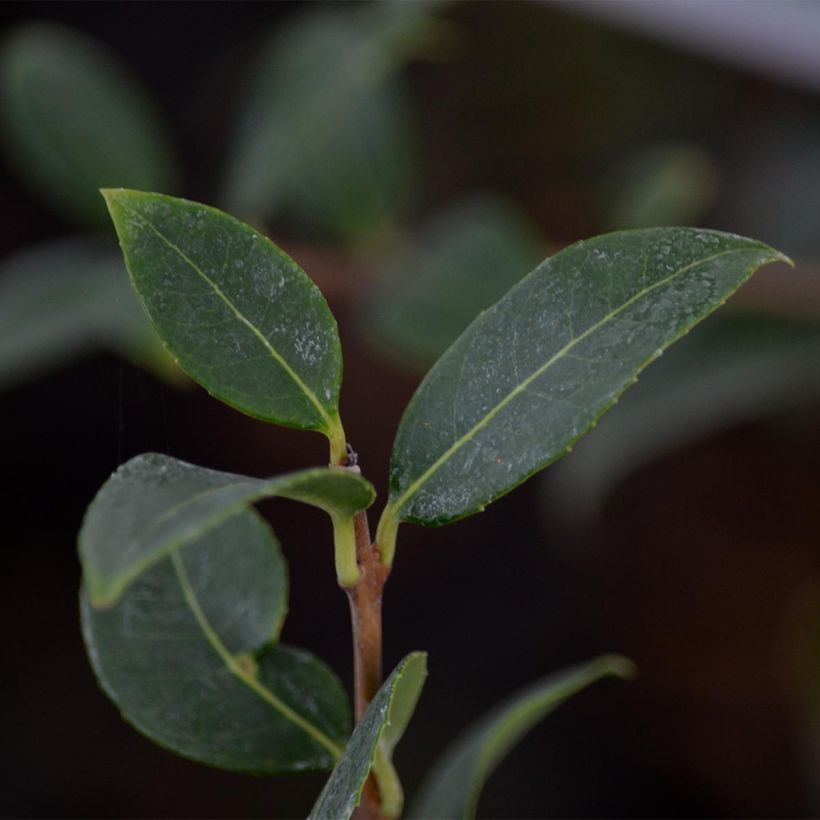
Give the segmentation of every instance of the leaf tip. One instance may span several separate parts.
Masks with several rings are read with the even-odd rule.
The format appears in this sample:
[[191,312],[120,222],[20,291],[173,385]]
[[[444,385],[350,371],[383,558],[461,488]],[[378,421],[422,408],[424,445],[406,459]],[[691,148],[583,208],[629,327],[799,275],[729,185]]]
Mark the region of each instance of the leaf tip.
[[107,578],[103,575],[98,574],[92,563],[93,559],[85,552],[81,538],[80,556],[83,567],[82,583],[90,605],[94,610],[104,610],[109,609],[117,603],[124,589],[122,584]]
[[416,650],[409,653],[406,658],[407,664],[411,663],[415,664],[417,663],[421,664],[425,674],[427,674],[427,664],[428,652]]
[[119,596],[117,591],[106,587],[94,581],[93,578],[86,578],[86,587],[89,603],[92,608],[96,610],[106,610],[111,608],[116,602]]
[[105,201],[110,211],[112,204],[116,204],[126,197],[144,193],[145,192],[119,187],[117,188],[100,188],[99,192]]
[[634,662],[623,656],[616,654],[603,655],[599,660],[601,675],[610,675],[627,680],[634,679],[638,674],[638,667]]
[[788,256],[778,251],[775,251],[775,257],[774,261],[782,262],[794,269],[796,266],[794,261]]
[[116,222],[115,207],[119,205],[119,199],[121,195],[125,190],[121,188],[101,188],[99,191],[105,202],[105,204],[112,219]]

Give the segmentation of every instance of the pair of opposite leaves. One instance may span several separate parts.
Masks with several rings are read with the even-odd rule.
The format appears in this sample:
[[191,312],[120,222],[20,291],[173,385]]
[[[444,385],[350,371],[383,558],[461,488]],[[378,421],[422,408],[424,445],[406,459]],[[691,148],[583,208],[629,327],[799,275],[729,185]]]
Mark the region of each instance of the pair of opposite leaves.
[[[427,375],[406,410],[398,430],[390,465],[390,496],[380,529],[390,561],[397,522],[441,525],[477,511],[568,451],[655,357],[721,303],[761,265],[786,258],[762,243],[728,234],[685,228],[664,228],[620,232],[577,243],[545,261],[469,327]],[[344,458],[344,434],[337,410],[343,363],[336,323],[321,293],[295,262],[254,229],[213,208],[160,195],[112,189],[105,193],[134,285],[158,333],[181,367],[217,398],[257,418],[297,428],[321,431],[331,439],[332,463]]]
[[[372,763],[375,741],[352,768],[365,773],[333,791],[350,767],[341,752],[349,721],[344,695],[333,675],[313,657],[276,645],[286,600],[284,566],[271,533],[245,506],[266,495],[283,495],[323,507],[336,522],[373,502],[372,486],[345,471],[311,470],[266,481],[199,470],[162,457],[145,456],[130,462],[104,487],[86,518],[81,543],[91,604],[112,604],[139,575],[140,583],[113,612],[93,613],[85,602],[86,635],[92,659],[106,688],[131,719],[156,739],[196,759],[245,770],[274,771],[323,766],[342,758],[325,793],[355,795]],[[725,234],[687,229],[657,229],[614,234],[574,245],[546,262],[476,320],[430,372],[403,416],[392,457],[390,499],[377,532],[384,560],[390,562],[399,520],[436,525],[473,513],[567,451],[654,357],[720,303],[761,264],[784,258],[760,243]],[[136,289],[162,339],[186,371],[222,401],[265,420],[326,433],[334,462],[344,454],[344,435],[337,411],[342,359],[335,321],[319,291],[293,261],[248,226],[205,206],[154,194],[109,190],[106,196]],[[171,680],[174,698],[186,704],[175,727],[162,707]],[[372,724],[380,738],[386,714]],[[208,670],[206,691],[200,687],[203,670]],[[243,601],[243,616],[236,617],[236,601]],[[219,713],[227,699],[235,707]],[[210,714],[206,726],[196,716]]]

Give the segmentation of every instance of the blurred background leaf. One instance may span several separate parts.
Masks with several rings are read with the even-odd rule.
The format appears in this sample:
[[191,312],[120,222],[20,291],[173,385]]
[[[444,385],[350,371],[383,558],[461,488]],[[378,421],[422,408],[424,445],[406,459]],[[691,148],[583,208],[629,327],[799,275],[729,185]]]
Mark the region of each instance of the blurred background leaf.
[[737,230],[758,235],[767,241],[784,243],[796,254],[815,259],[820,257],[820,113],[816,107],[799,107],[788,105],[775,112],[762,116],[755,126],[754,138],[742,141],[727,163],[725,189],[719,203],[717,218]]
[[20,178],[47,207],[61,214],[69,223],[89,227],[107,226],[107,212],[98,191],[102,187],[126,187],[167,191],[174,186],[174,173],[168,140],[152,102],[121,60],[97,41],[72,28],[49,22],[28,23],[7,34],[0,48],[0,116],[5,147]]
[[468,197],[428,219],[419,232],[391,262],[386,262],[386,271],[367,291],[360,313],[360,322],[374,341],[395,360],[423,372],[440,356],[480,312],[497,301],[544,257],[547,247],[538,229],[521,209],[501,197],[487,194]]
[[[652,416],[604,487],[589,486],[601,512],[570,497],[562,521],[534,483],[445,533],[409,528],[391,581],[386,664],[395,664],[406,646],[431,651],[429,691],[396,763],[410,792],[430,765],[428,750],[442,748],[471,719],[524,680],[613,648],[635,659],[643,672],[635,684],[568,704],[525,741],[512,765],[502,763],[481,798],[486,816],[533,816],[550,793],[550,810],[560,816],[816,816],[816,747],[800,745],[811,723],[804,700],[797,701],[791,635],[806,632],[809,616],[795,615],[799,625],[783,629],[795,595],[807,595],[816,612],[820,402],[811,397],[817,355],[808,341],[820,310],[816,155],[819,112],[816,2],[455,3],[436,5],[427,44],[386,51],[363,72],[377,90],[356,92],[378,102],[348,105],[361,119],[343,117],[346,136],[327,133],[297,177],[308,181],[307,193],[264,179],[267,162],[281,165],[291,146],[260,148],[245,172],[260,183],[253,223],[263,223],[320,284],[339,320],[345,351],[345,429],[382,487],[397,420],[414,388],[422,362],[390,347],[361,318],[370,287],[412,291],[414,245],[427,227],[482,190],[516,205],[535,226],[538,260],[549,250],[540,246],[542,235],[556,248],[613,228],[613,203],[653,219],[642,191],[689,221],[757,237],[796,257],[797,272],[767,276],[764,270],[730,302],[768,324],[773,312],[783,313],[783,333],[763,334],[790,361],[762,400],[740,374],[754,369],[741,360],[728,378],[754,405],[745,411],[716,374],[700,373],[735,350],[734,340],[708,346],[667,382],[683,379],[681,408],[703,378],[716,380],[709,422]],[[15,743],[0,751],[0,807],[9,816],[305,816],[325,779],[243,780],[187,764],[152,748],[127,727],[94,686],[73,618],[78,570],[73,543],[81,513],[100,484],[121,461],[150,448],[220,468],[259,475],[325,460],[322,446],[222,408],[201,391],[177,391],[106,355],[84,356],[71,370],[35,380],[19,370],[1,401],[5,476],[0,487],[8,521],[4,643],[15,657],[15,675],[4,677],[0,721],[14,730]],[[379,14],[429,19],[430,9],[414,4],[0,4],[3,42],[29,24],[72,27],[83,42],[91,38],[144,82],[183,148],[184,196],[224,206],[230,177],[222,168],[248,135],[234,117],[244,117],[259,84],[257,123],[291,126],[256,71],[265,49],[293,50],[300,44],[290,34],[328,16],[357,22],[359,39],[381,40]],[[350,655],[323,523],[297,510],[275,519],[294,569],[289,641],[316,649],[347,680]],[[28,174],[25,164],[8,150],[0,174],[0,247],[4,255],[66,234],[66,223],[51,213],[57,198]],[[315,90],[321,128],[333,123],[343,62],[314,53],[296,68],[291,86]],[[652,367],[608,421],[672,365],[694,334]],[[368,151],[384,176],[337,191]],[[704,167],[691,153],[681,164],[675,146],[711,161],[717,192],[686,171]],[[317,37],[317,44],[356,39],[352,21]],[[631,27],[586,12],[632,10]],[[46,469],[60,491],[46,498],[34,491]],[[559,472],[584,458],[582,447],[549,471],[559,485]],[[68,363],[71,345],[51,344],[51,354]],[[787,320],[805,340],[786,348]],[[422,312],[417,339],[437,328]],[[484,224],[477,218],[472,241],[480,247]],[[283,90],[295,118],[301,100]],[[465,302],[484,284],[462,286]],[[604,426],[583,444],[595,449]]]
[[143,366],[157,376],[175,383],[185,383],[185,379],[150,327],[133,291],[119,249],[114,242],[96,237],[78,237],[38,243],[0,262],[0,356],[0,389],[41,376],[50,369],[67,364],[81,355],[99,348],[107,349]]
[[669,452],[734,426],[815,402],[820,398],[820,323],[777,317],[761,317],[724,312],[692,331],[641,376],[637,385],[602,419],[595,431],[577,444],[572,454],[544,476],[548,515],[575,525],[597,518],[608,495],[635,470]]
[[409,60],[429,47],[435,30],[430,16],[433,6],[426,3],[389,3],[344,8],[314,7],[274,33],[257,58],[233,143],[229,148],[224,190],[226,208],[241,217],[252,218],[286,216],[304,231],[326,238],[349,241],[383,228],[406,208],[420,179],[415,121],[399,71]]
[[694,143],[661,143],[649,145],[631,153],[609,172],[611,190],[605,205],[604,219],[607,230],[616,230],[664,225],[682,225],[699,224],[713,205],[718,192],[718,171],[715,161],[706,150]]

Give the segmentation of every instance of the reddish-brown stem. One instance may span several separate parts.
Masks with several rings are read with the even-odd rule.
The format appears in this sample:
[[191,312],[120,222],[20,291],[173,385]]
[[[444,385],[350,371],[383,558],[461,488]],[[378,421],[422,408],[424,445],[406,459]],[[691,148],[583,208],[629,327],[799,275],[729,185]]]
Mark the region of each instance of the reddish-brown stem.
[[[355,716],[358,723],[380,687],[382,680],[382,601],[383,589],[390,571],[380,560],[378,546],[371,541],[367,515],[365,511],[357,512],[354,522],[356,539],[357,559],[361,577],[355,586],[346,589],[350,605],[354,654],[354,690]],[[381,817],[379,793],[372,773],[365,784],[361,803],[353,815],[358,820],[370,820]]]

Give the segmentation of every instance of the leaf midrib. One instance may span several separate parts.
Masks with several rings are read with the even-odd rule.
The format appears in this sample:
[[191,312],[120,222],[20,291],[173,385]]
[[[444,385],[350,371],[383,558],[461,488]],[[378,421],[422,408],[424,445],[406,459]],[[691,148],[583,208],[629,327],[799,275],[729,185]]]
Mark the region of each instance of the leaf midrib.
[[[120,594],[128,582],[143,572],[148,566],[161,559],[164,552],[182,546],[198,537],[208,530],[214,528],[236,513],[238,509],[253,502],[247,499],[242,500],[225,506],[215,518],[205,517],[199,521],[199,528],[192,534],[184,534],[179,540],[173,539],[158,552],[135,564],[128,570],[118,576],[113,584],[115,597]],[[174,505],[153,521],[151,525],[137,537],[131,539],[123,552],[132,551],[136,545],[147,540],[169,520],[181,512],[188,506],[196,503],[227,488],[233,488],[254,481],[250,478],[249,482],[240,481],[211,488],[199,492]]]
[[315,408],[326,426],[327,430],[332,429],[334,422],[330,415],[318,399],[316,395],[305,383],[279,352],[273,347],[268,339],[239,309],[234,303],[208,275],[178,246],[167,237],[146,217],[118,198],[117,202],[134,217],[143,222],[162,241],[172,250],[180,256],[211,288],[214,292],[226,305],[240,322],[246,326],[261,343],[272,357],[285,371]]
[[179,550],[171,554],[171,560],[179,583],[186,601],[204,636],[230,672],[285,718],[301,729],[310,737],[326,749],[335,761],[341,758],[343,749],[333,741],[321,730],[282,701],[272,692],[252,676],[245,672],[237,660],[227,649],[211,625],[199,602],[198,598],[187,574]]
[[497,414],[554,364],[570,352],[578,344],[636,302],[656,289],[664,286],[694,267],[733,253],[748,253],[751,248],[732,248],[697,260],[677,270],[650,286],[642,289],[616,309],[609,312],[603,318],[569,342],[529,376],[521,382],[512,390],[468,431],[458,439],[393,502],[388,505],[389,509],[398,514],[402,508],[444,464],[482,429],[489,424]]

